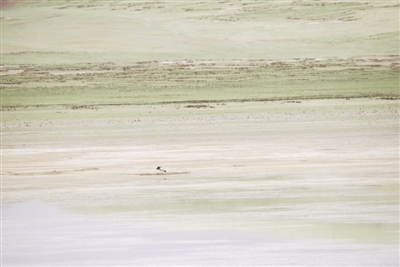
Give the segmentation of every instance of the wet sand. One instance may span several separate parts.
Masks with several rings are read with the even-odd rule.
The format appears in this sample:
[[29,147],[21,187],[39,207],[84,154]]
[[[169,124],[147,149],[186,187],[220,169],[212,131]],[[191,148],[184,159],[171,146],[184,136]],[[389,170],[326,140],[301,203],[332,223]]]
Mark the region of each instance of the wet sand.
[[[247,102],[213,104],[213,108],[191,108],[174,105],[106,106],[96,110],[66,110],[58,107],[43,109],[33,107],[9,111],[14,118],[3,123],[3,167],[2,186],[3,266],[28,265],[153,265],[297,265],[395,266],[399,264],[399,135],[398,101],[377,99],[332,100]],[[156,170],[160,164],[167,170],[166,176]]]

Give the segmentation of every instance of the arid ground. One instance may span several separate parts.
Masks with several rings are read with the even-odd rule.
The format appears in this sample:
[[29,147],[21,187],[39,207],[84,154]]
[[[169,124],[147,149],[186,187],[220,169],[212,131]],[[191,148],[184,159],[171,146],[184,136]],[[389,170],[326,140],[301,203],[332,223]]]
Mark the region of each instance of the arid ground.
[[[398,1],[335,2],[319,1],[144,2],[128,1],[1,1],[2,48],[1,53],[1,255],[1,266],[129,266],[138,265],[257,266],[399,266],[399,26]],[[167,172],[157,172],[156,166],[163,166]]]

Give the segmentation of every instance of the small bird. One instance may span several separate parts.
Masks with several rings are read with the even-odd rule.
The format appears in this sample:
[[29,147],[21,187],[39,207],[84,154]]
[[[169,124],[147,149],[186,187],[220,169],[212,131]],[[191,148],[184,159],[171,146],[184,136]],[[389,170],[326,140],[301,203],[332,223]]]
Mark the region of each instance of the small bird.
[[167,171],[160,166],[159,167],[158,165],[157,170],[164,172],[165,172]]

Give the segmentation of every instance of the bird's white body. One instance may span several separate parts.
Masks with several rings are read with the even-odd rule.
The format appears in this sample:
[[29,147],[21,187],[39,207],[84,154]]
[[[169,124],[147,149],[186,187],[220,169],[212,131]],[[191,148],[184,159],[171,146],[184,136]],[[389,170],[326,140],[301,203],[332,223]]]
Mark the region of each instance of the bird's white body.
[[162,172],[166,172],[166,171],[163,167],[159,166],[158,165],[157,170],[158,170]]

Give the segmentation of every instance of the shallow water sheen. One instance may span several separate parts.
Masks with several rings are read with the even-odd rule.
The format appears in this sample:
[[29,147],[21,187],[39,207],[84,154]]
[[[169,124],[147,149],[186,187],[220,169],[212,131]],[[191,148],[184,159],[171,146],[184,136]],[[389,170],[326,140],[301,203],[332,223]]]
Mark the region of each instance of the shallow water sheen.
[[127,266],[138,265],[191,265],[216,266],[223,265],[236,266],[265,265],[371,266],[396,266],[399,262],[397,244],[355,243],[345,239],[319,239],[278,237],[270,234],[261,234],[238,230],[211,229],[205,230],[174,230],[133,223],[119,223],[75,214],[34,202],[23,204],[3,205],[3,237],[2,266],[74,266],[123,265]]

